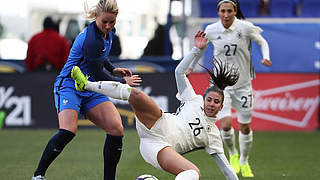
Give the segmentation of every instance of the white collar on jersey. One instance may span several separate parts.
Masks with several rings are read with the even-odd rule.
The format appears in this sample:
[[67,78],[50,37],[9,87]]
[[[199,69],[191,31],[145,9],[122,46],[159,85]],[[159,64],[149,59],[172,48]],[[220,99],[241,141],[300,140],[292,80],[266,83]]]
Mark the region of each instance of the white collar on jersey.
[[236,29],[236,25],[238,21],[238,20],[235,16],[235,18],[231,26],[227,29],[224,27],[221,21],[222,20],[219,20],[220,26],[220,28],[221,32],[230,31],[230,30],[233,31]]
[[204,114],[206,120],[211,122],[215,122],[214,123],[218,120],[216,117],[209,117]]

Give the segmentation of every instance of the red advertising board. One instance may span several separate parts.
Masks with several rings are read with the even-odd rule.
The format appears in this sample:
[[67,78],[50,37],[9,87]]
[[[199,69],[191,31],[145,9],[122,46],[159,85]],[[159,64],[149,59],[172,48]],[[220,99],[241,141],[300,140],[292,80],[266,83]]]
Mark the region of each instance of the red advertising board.
[[[285,131],[283,130],[292,131],[305,131],[318,129],[319,123],[319,92],[320,80],[318,74],[301,74],[267,73],[265,74],[257,74],[256,80],[253,80],[254,108],[252,123],[252,128],[255,130],[268,131],[272,130],[277,131]],[[192,74],[189,78],[193,86],[196,87],[196,93],[202,94],[209,84],[208,79],[208,75],[204,73]],[[235,128],[237,129],[236,115],[233,113],[233,123]]]

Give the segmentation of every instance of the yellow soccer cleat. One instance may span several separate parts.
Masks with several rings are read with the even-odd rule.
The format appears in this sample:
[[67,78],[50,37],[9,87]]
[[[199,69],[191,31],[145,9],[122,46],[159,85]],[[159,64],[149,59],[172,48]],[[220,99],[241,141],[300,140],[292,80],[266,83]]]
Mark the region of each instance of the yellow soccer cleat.
[[229,160],[232,167],[237,174],[240,172],[240,167],[239,154],[233,154],[235,155],[230,155],[230,159]]
[[85,89],[84,88],[87,83],[89,76],[86,75],[86,76],[82,73],[81,69],[77,66],[74,66],[71,71],[71,77],[75,80],[75,84],[76,90],[81,91],[85,91]]
[[242,177],[254,177],[254,174],[253,174],[249,164],[247,163],[243,165],[240,165],[240,166]]

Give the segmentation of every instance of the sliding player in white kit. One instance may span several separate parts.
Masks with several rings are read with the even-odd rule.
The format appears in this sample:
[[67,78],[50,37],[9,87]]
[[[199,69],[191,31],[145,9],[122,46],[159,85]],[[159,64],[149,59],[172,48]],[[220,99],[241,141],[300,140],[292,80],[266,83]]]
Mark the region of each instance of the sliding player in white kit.
[[[255,41],[260,47],[263,58],[260,62],[266,66],[270,66],[272,63],[269,56],[269,47],[267,42],[261,35],[262,30],[258,27],[249,22],[239,19],[245,19],[241,12],[239,2],[236,0],[220,0],[218,3],[218,14],[220,18],[218,22],[211,24],[206,27],[205,32],[209,40],[214,45],[214,58],[226,61],[223,63],[234,64],[239,68],[240,73],[240,77],[237,83],[234,86],[225,88],[225,99],[223,109],[217,114],[221,124],[221,135],[224,142],[228,149],[229,153],[230,162],[237,174],[241,171],[242,177],[254,177],[248,162],[249,153],[251,149],[253,140],[253,135],[250,126],[253,108],[253,98],[251,81],[255,76],[251,59],[251,40]],[[232,121],[231,108],[235,109],[237,113],[239,128],[239,141],[240,157],[235,145],[235,139],[234,130],[232,126]],[[191,65],[187,72],[187,76],[191,72],[204,52],[206,48],[204,48],[198,57]]]
[[79,68],[75,66],[72,71],[71,75],[77,85],[78,90],[89,90],[103,94],[113,98],[119,99],[128,100],[137,118],[136,127],[140,140],[140,152],[145,161],[157,168],[164,170],[176,176],[174,180],[199,180],[200,176],[200,170],[191,162],[181,155],[194,150],[204,148],[206,152],[212,155],[220,169],[228,180],[238,180],[238,177],[225,156],[219,130],[214,123],[217,121],[216,115],[221,109],[224,98],[223,89],[227,86],[231,86],[235,84],[239,77],[239,73],[236,69],[232,69],[218,61],[214,65],[216,69],[208,69],[206,68],[212,79],[214,86],[209,87],[203,95],[196,95],[194,90],[185,74],[190,64],[199,53],[201,49],[205,47],[207,43],[207,39],[203,31],[199,31],[195,36],[195,46],[187,56],[180,62],[175,71],[176,80],[178,92],[177,97],[181,102],[181,106],[178,108],[176,113],[164,113],[155,103],[151,98],[141,91],[126,84],[110,81],[91,82],[84,76]]

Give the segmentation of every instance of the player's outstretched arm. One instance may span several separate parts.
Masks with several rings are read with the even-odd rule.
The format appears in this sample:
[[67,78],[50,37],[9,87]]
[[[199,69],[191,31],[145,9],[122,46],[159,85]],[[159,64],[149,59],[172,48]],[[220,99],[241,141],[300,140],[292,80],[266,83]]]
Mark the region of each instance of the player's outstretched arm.
[[227,159],[224,154],[220,154],[216,153],[215,154],[211,154],[215,160],[220,169],[226,178],[228,180],[239,180],[236,173],[235,172],[232,167],[229,163]]

